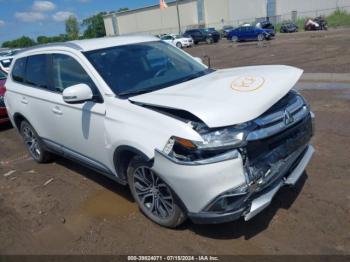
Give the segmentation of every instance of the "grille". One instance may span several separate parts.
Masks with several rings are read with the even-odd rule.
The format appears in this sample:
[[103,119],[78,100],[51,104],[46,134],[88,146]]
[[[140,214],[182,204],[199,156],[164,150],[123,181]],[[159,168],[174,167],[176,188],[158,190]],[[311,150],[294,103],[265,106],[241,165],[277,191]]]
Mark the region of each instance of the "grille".
[[[258,127],[248,135],[247,154],[247,160],[246,167],[248,175],[252,182],[263,177],[266,183],[286,175],[292,166],[305,149],[311,138],[313,132],[312,121],[309,109],[302,97],[294,92],[291,92],[255,121]],[[286,124],[286,113],[291,122]]]
[[266,139],[249,142],[247,148],[248,165],[247,167],[250,180],[254,181],[263,177],[264,179],[264,186],[272,180],[274,181],[285,176],[305,149],[309,142],[312,136],[312,123],[311,116],[308,116],[296,125],[281,133]]
[[[261,116],[254,121],[258,127],[257,129],[253,131],[248,135],[247,140],[250,141],[258,140],[266,138],[276,134],[290,127],[290,125],[298,122],[304,118],[310,113],[308,107],[305,103],[302,97],[297,94],[297,93],[293,91],[289,93],[266,112]],[[286,116],[288,116],[289,121],[294,122],[292,123],[286,124]]]

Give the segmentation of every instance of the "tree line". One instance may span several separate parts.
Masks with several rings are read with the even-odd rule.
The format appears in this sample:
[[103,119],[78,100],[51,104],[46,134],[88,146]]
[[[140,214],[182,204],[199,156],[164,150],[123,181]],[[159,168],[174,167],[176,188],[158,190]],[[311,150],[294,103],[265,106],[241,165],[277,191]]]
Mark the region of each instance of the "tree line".
[[[62,42],[74,40],[83,39],[97,38],[106,36],[106,33],[104,25],[103,16],[107,14],[107,12],[101,12],[97,14],[87,18],[83,20],[80,25],[76,17],[72,15],[65,20],[65,29],[66,33],[55,36],[38,36],[35,40],[27,36],[23,36],[17,39],[9,41],[3,42],[2,47],[5,48],[22,48],[29,47],[40,44],[45,44],[49,43]],[[121,12],[129,10],[128,8],[120,8],[117,12]],[[80,31],[81,27],[85,29],[81,34]]]

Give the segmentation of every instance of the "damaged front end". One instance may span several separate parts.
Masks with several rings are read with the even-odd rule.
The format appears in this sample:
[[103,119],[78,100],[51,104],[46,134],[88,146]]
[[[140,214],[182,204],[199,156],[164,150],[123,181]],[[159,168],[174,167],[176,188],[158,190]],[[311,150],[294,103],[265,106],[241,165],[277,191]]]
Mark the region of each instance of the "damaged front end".
[[227,152],[238,152],[242,159],[245,178],[245,183],[216,197],[199,213],[190,213],[189,217],[196,223],[219,223],[233,220],[243,216],[249,220],[266,207],[280,188],[285,185],[294,185],[301,176],[313,153],[313,148],[309,143],[313,133],[313,115],[306,101],[296,91],[291,91],[266,112],[257,119],[241,125],[214,130],[208,129],[204,124],[196,122],[189,122],[193,127],[203,138],[204,142],[190,141],[175,137],[171,138],[163,151],[169,158],[180,163],[209,163],[213,159],[220,162],[220,156],[227,156]]

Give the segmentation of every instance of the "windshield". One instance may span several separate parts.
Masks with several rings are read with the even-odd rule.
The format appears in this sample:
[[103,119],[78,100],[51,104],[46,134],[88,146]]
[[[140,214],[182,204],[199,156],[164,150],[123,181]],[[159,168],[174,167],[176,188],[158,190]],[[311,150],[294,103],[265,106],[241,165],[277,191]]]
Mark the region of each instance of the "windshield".
[[6,74],[0,70],[0,80],[3,80],[7,78]]
[[86,52],[85,54],[89,60],[117,96],[130,96],[150,92],[164,88],[202,76],[211,72],[203,65],[194,60],[179,49],[161,41],[149,42],[114,47]]
[[0,62],[4,68],[9,68],[11,64],[12,60],[12,58],[8,58],[8,59],[1,60]]

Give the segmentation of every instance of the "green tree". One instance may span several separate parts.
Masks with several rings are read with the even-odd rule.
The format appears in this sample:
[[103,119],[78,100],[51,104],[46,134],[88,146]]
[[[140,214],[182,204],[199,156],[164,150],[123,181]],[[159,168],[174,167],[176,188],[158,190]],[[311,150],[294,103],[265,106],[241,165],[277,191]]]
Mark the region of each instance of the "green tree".
[[86,29],[84,32],[83,37],[86,38],[93,38],[104,37],[106,34],[103,17],[106,13],[104,11],[93,16],[84,19],[82,25],[87,28]]
[[79,35],[79,25],[76,17],[72,15],[65,21],[66,31],[67,35],[69,40],[74,40],[78,39]]
[[11,41],[7,41],[2,44],[2,47],[7,48],[22,48],[34,46],[36,44],[34,40],[28,37],[24,36],[21,36],[23,37]]
[[45,36],[38,36],[37,39],[37,43],[39,44],[43,44],[50,43],[50,38]]
[[120,8],[116,11],[119,12],[124,12],[129,10],[129,8]]

